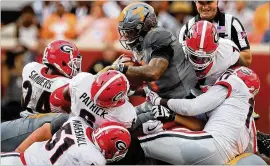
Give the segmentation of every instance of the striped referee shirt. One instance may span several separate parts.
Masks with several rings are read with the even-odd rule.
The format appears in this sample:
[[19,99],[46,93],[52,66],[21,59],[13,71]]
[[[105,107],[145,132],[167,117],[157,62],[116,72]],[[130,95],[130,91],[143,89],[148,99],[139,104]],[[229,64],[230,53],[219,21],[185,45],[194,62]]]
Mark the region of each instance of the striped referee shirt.
[[[243,26],[239,20],[235,17],[229,14],[222,13],[219,9],[217,9],[217,13],[215,17],[212,22],[215,24],[219,37],[229,39],[233,41],[239,48],[241,51],[246,49],[250,49],[250,47],[249,42],[247,38],[247,34]],[[185,25],[181,28],[179,36],[179,42],[182,43],[185,39],[188,31],[194,23],[201,20],[199,13],[198,15],[189,20]]]

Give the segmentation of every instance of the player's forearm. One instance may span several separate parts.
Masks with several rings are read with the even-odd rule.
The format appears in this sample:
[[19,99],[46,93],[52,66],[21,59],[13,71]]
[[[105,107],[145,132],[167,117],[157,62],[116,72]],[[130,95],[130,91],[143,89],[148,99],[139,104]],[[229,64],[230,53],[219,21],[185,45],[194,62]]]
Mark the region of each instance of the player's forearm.
[[245,49],[247,50],[244,50],[240,52],[240,57],[241,55],[242,59],[244,59],[248,67],[249,65],[250,67],[252,60],[252,55],[250,49]]
[[199,131],[203,130],[203,129],[205,125],[205,123],[201,120],[197,119],[199,118],[186,116],[180,115],[176,115],[175,118],[175,122],[176,122],[186,127],[191,130],[195,131]]
[[129,66],[127,72],[125,74],[128,76],[135,77],[144,81],[154,81],[158,80],[160,76],[159,69],[156,67],[146,65],[144,66]]
[[45,123],[44,125],[36,130],[30,135],[19,145],[15,151],[18,152],[23,152],[34,143],[36,142],[40,142],[48,140],[52,137],[51,132],[51,128],[50,123]]
[[226,98],[228,92],[227,88],[224,87],[219,85],[218,86],[216,85],[215,87],[211,87],[207,92],[193,99],[172,99],[168,100],[167,104],[170,109],[178,114],[188,116],[195,116],[212,110],[218,106],[222,103],[223,103]]

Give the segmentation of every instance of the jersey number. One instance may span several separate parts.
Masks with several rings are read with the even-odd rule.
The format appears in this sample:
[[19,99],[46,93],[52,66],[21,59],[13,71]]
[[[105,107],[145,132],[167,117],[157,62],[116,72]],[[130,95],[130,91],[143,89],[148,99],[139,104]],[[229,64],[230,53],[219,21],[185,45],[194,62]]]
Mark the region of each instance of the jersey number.
[[88,111],[85,109],[81,109],[80,111],[80,115],[79,116],[86,120],[90,125],[93,129],[94,125],[94,124],[96,120],[94,116],[95,115],[93,115]]
[[[50,106],[49,99],[51,92],[43,91],[36,105],[35,111],[39,112],[40,113],[47,113],[51,112]],[[27,107],[31,99],[32,91],[32,86],[29,80],[28,80],[23,83],[23,88],[26,89],[27,89],[27,93],[23,102],[22,107],[25,111],[25,109],[29,111],[29,112],[33,112],[33,110]],[[44,107],[44,109],[41,108]]]
[[232,71],[228,70],[226,72],[222,74],[218,80],[220,81],[224,79],[225,80],[229,78],[229,76],[233,75],[232,74]]
[[[64,152],[65,151],[74,144],[75,144],[75,141],[71,138],[70,138],[65,135],[69,135],[72,136],[72,133],[70,123],[67,123],[58,130],[54,139],[51,138],[46,144],[45,146],[46,150],[51,151],[60,140],[64,141],[63,142],[60,146],[58,146],[56,151],[55,152],[51,157],[50,160],[53,165]],[[64,139],[61,139],[61,135],[63,135]]]

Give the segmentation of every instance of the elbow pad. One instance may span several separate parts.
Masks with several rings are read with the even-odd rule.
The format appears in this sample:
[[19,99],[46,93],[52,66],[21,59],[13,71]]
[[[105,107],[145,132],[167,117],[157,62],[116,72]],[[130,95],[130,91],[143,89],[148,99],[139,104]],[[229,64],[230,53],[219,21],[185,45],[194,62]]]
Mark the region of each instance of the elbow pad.
[[67,84],[55,90],[50,96],[50,102],[52,106],[57,107],[68,107],[66,106],[70,107],[71,105],[71,103],[69,101],[65,100],[64,95],[64,89],[69,85]]

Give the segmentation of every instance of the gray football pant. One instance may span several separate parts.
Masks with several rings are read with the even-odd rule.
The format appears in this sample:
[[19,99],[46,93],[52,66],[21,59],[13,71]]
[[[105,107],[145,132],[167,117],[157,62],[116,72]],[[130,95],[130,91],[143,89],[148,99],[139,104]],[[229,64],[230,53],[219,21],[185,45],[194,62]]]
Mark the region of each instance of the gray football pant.
[[202,131],[198,132],[186,131],[180,131],[168,130],[155,134],[147,135],[139,138],[141,146],[144,151],[146,157],[156,159],[172,164],[181,165],[185,164],[192,165],[198,164],[199,165],[205,165],[212,164],[218,165],[227,163],[229,160],[225,153],[219,145],[213,138],[210,134]]

